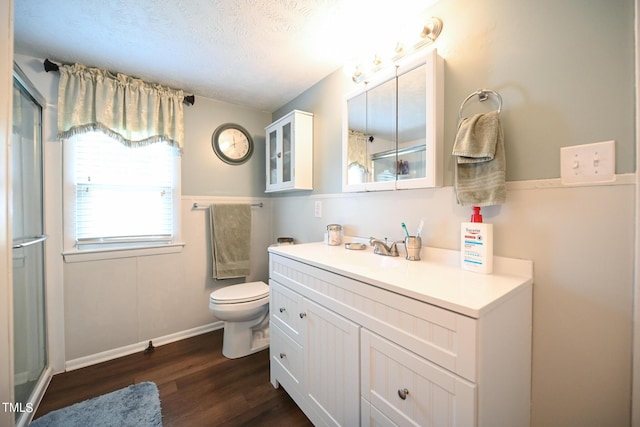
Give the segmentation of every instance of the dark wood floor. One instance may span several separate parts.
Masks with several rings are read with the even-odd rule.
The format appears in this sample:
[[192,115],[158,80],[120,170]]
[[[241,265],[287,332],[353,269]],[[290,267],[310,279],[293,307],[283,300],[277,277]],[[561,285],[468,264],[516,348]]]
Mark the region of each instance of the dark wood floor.
[[139,353],[54,376],[36,413],[35,419],[48,412],[143,381],[153,381],[158,385],[161,403],[164,427],[231,426],[311,426],[311,423],[282,388],[274,389],[269,380],[269,355],[267,350],[242,358],[232,360],[222,357],[222,330],[220,330],[159,347],[149,354]]

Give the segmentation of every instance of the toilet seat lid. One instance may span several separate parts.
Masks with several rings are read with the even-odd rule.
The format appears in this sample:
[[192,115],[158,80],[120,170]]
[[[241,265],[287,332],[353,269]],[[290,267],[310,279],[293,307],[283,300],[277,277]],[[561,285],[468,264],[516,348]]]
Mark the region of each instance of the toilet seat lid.
[[250,283],[245,283],[227,286],[212,292],[210,295],[210,300],[214,302],[225,303],[236,303],[253,301],[269,296],[269,286],[263,282],[248,282]]

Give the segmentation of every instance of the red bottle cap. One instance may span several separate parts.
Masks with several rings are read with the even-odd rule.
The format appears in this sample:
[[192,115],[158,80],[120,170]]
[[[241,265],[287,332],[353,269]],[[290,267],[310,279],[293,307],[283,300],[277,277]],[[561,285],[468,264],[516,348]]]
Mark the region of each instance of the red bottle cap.
[[482,223],[483,221],[482,216],[480,212],[481,208],[478,206],[473,206],[472,208],[474,212],[473,213],[471,216],[471,222],[476,223]]

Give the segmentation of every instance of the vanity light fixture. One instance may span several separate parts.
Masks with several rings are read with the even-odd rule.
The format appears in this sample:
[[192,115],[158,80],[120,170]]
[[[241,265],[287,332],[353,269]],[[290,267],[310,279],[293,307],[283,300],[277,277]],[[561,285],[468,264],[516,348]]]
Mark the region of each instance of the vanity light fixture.
[[[442,20],[437,17],[431,17],[426,24],[424,24],[419,34],[419,40],[411,46],[406,46],[400,41],[396,43],[394,54],[391,59],[392,63],[397,61],[409,54],[425,46],[432,44],[438,37],[442,30]],[[352,80],[357,83],[361,82],[367,77],[386,66],[380,54],[374,54],[373,59],[370,64],[359,64],[355,66],[355,70],[352,75]]]

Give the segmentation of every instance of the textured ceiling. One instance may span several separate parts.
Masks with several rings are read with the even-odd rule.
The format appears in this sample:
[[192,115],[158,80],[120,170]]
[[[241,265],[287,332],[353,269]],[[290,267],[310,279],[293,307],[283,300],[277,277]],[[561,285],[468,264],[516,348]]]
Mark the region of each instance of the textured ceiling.
[[395,35],[410,22],[425,18],[424,11],[434,1],[400,0],[275,0],[269,1],[229,0],[14,0],[15,53],[50,59],[59,63],[80,63],[127,74],[181,89],[202,96],[271,112],[277,109],[356,56],[377,49],[381,43],[393,44]]

